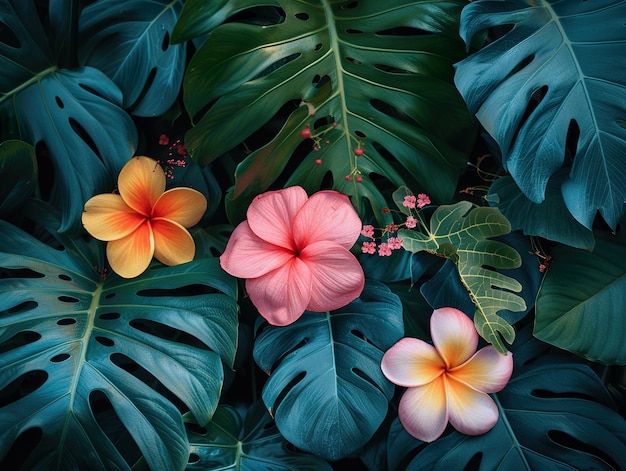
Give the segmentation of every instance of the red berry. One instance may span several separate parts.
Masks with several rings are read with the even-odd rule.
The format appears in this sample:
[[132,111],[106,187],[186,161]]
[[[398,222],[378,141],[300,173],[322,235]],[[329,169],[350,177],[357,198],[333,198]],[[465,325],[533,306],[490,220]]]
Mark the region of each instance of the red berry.
[[311,132],[309,128],[305,128],[300,131],[300,134],[303,139],[307,139],[311,137]]
[[333,127],[337,127],[338,125],[338,123],[337,122],[333,122],[332,125]]
[[354,149],[354,154],[357,156],[362,156],[364,152],[362,148],[359,147],[359,148]]
[[322,159],[316,159],[315,162],[316,165],[321,165],[322,163]]
[[363,180],[362,176],[357,176],[356,179],[356,181],[360,183],[360,182],[364,181]]
[[350,175],[346,175],[345,178],[346,181],[351,181],[351,179]]

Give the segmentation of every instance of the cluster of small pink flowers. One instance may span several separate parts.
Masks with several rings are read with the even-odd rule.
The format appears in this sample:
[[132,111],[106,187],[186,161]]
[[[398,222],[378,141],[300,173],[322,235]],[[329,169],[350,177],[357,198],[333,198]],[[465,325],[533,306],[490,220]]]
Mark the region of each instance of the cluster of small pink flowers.
[[365,241],[362,245],[361,249],[363,253],[372,254],[376,253],[376,244],[375,242]]
[[416,227],[418,223],[418,220],[414,217],[411,215],[412,216],[408,216],[405,222],[406,227],[410,229],[412,229]]
[[187,154],[186,145],[182,143],[181,139],[177,139],[170,144],[170,139],[167,135],[163,134],[159,137],[159,145],[169,146],[167,157],[164,161],[158,160],[157,161],[163,168],[167,177],[173,180],[174,176],[173,171],[175,167],[184,168],[187,166],[186,160]]
[[417,199],[417,208],[421,209],[427,205],[431,204],[431,201],[428,195],[423,193],[419,193]]

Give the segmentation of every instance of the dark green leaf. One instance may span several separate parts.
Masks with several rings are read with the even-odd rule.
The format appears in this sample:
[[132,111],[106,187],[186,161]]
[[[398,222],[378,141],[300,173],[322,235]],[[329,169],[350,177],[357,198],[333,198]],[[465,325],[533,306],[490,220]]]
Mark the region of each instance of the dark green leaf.
[[346,456],[367,442],[384,419],[394,388],[381,373],[380,364],[383,353],[403,336],[402,312],[400,302],[383,284],[368,282],[360,298],[343,308],[329,313],[306,312],[297,322],[285,327],[264,326],[255,342],[254,357],[258,365],[270,375],[263,389],[262,397],[283,436],[297,447],[328,459],[335,460]]
[[37,163],[33,146],[21,141],[14,140],[10,140],[0,143],[0,177],[4,182],[0,189],[0,217],[6,216],[20,206],[33,192],[37,184]]

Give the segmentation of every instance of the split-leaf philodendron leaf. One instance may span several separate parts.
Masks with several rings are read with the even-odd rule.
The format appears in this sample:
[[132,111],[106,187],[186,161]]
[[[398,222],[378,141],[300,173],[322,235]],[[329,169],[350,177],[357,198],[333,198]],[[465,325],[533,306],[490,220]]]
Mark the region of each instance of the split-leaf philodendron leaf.
[[[188,457],[188,443],[179,407],[186,407],[202,425],[210,420],[219,400],[223,377],[223,363],[232,367],[237,339],[236,282],[220,269],[217,258],[206,258],[171,267],[154,265],[136,279],[123,279],[113,274],[103,279],[103,244],[92,239],[70,238],[58,233],[59,222],[49,207],[37,203],[29,208],[29,216],[44,228],[49,245],[0,220],[0,398],[0,461],[22,437],[28,437],[29,454],[23,458],[22,469],[86,469],[95,470],[126,469],[142,454],[152,469],[183,469]],[[122,451],[132,436],[139,456],[127,455]],[[120,427],[106,427],[110,416],[117,416]]]

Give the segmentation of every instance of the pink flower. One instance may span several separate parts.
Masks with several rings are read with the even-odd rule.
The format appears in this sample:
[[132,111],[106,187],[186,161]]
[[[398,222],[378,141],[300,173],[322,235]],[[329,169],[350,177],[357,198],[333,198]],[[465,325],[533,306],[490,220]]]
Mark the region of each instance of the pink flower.
[[417,206],[418,208],[422,208],[427,205],[431,203],[431,201],[428,195],[423,193],[419,193],[417,199]]
[[221,267],[232,276],[246,279],[246,289],[251,300],[261,314],[270,324],[282,326],[295,322],[306,310],[319,311],[335,310],[346,305],[358,297],[364,287],[364,273],[358,261],[350,251],[361,231],[361,222],[348,197],[335,191],[319,191],[309,198],[302,187],[292,187],[281,190],[267,192],[256,197],[248,208],[247,219],[236,227],[220,260]]
[[392,253],[392,251],[390,247],[387,243],[381,243],[379,246],[378,255],[381,256],[390,256]]
[[361,235],[365,236],[363,237],[373,238],[374,234],[374,227],[371,225],[364,225],[361,231]]
[[395,237],[389,237],[387,241],[388,247],[392,250],[397,250],[401,248],[402,246],[402,239]]
[[416,197],[413,195],[406,195],[403,202],[403,206],[408,208],[410,209],[414,209],[416,205]]
[[163,134],[161,134],[159,138],[159,144],[162,145],[168,145],[169,143],[169,138],[167,135]]
[[376,243],[374,242],[369,242],[365,241],[367,242],[363,242],[361,249],[363,253],[372,254],[376,253]]
[[405,222],[406,227],[410,229],[411,229],[416,227],[418,222],[416,218],[412,216],[408,216]]
[[400,400],[398,411],[399,418],[404,427],[411,435],[425,442],[433,441],[442,435],[449,421],[459,432],[470,435],[478,435],[488,431],[497,423],[498,411],[496,404],[488,394],[497,392],[504,388],[511,376],[513,367],[512,354],[502,355],[489,345],[476,352],[478,336],[472,321],[462,312],[453,308],[442,308],[434,311],[429,322],[434,346],[419,339],[403,338],[386,352],[381,363],[381,368],[386,377],[395,384],[408,388]]

